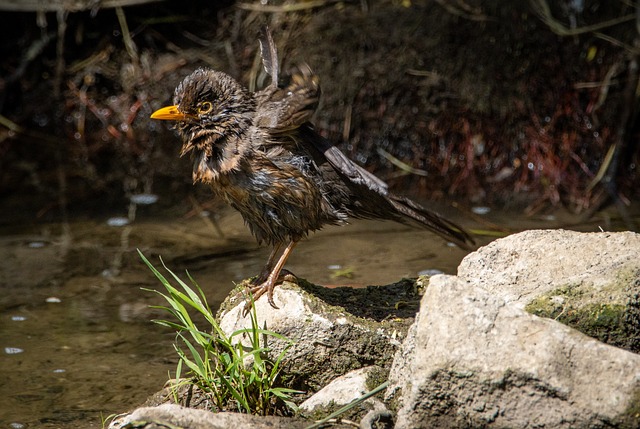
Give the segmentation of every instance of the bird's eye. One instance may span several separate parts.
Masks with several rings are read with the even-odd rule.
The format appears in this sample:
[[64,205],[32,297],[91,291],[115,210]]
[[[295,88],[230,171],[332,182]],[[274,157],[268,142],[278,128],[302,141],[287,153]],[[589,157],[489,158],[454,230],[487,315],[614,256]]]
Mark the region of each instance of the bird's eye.
[[210,112],[212,110],[213,106],[211,102],[206,101],[206,102],[201,102],[198,108],[198,113],[201,114],[206,114]]

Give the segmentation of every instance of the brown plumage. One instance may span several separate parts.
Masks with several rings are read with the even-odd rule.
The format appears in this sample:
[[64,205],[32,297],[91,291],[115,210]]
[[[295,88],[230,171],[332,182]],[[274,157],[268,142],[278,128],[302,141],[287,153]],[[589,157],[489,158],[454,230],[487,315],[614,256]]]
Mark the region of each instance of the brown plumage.
[[320,92],[318,79],[306,65],[300,66],[283,85],[279,85],[278,60],[274,44],[268,32],[261,41],[263,65],[272,78],[270,86],[252,94],[227,74],[201,67],[184,79],[175,90],[174,105],[157,110],[151,118],[177,121],[177,129],[183,141],[181,155],[191,153],[194,160],[193,179],[210,185],[214,192],[239,211],[258,242],[273,245],[273,251],[251,290],[256,300],[266,292],[270,304],[277,308],[273,300],[273,291],[279,280],[283,266],[296,243],[309,233],[329,224],[343,224],[350,218],[369,218],[415,223],[466,249],[474,242],[462,228],[408,199],[389,192],[386,183],[353,162],[328,141],[317,134],[309,121],[316,108]]

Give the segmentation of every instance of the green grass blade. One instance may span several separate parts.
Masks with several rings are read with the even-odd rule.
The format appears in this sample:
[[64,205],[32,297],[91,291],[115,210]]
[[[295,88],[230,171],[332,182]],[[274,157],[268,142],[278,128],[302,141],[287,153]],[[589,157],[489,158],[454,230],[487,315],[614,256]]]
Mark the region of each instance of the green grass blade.
[[[194,377],[179,383],[197,385],[213,402],[218,409],[236,408],[242,412],[264,414],[275,411],[277,407],[286,406],[295,410],[291,395],[299,392],[278,385],[280,369],[279,365],[293,342],[278,333],[259,327],[255,305],[251,309],[251,324],[249,328],[240,329],[227,336],[218,323],[208,303],[204,292],[188,272],[186,274],[191,287],[169,269],[161,258],[162,267],[171,275],[166,277],[155,268],[138,249],[141,258],[164,287],[165,292],[146,289],[163,297],[167,306],[153,306],[170,314],[175,320],[153,320],[160,325],[177,331],[174,348],[179,358],[175,373],[177,381],[186,375]],[[274,362],[269,356],[270,348],[268,342],[271,338],[286,341],[285,349],[279,354]],[[205,317],[207,331],[198,328],[192,316],[197,313]],[[251,364],[247,365],[246,359],[251,357]]]

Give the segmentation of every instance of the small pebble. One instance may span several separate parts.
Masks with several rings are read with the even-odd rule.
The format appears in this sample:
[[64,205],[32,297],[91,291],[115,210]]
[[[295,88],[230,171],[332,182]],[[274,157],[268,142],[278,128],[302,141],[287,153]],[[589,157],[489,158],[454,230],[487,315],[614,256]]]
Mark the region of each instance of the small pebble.
[[116,227],[120,227],[125,226],[129,224],[129,219],[124,217],[112,217],[107,220],[107,225],[109,226]]
[[476,206],[471,209],[472,212],[479,215],[483,215],[487,214],[492,210],[488,207],[484,206]]
[[45,301],[48,303],[61,303],[61,299],[56,297],[48,297]]
[[130,197],[130,201],[136,204],[143,205],[149,205],[153,204],[157,202],[159,197],[158,196],[154,194],[149,194],[144,193],[140,194],[136,194]]
[[6,354],[19,354],[23,352],[24,350],[20,348],[14,347],[5,347],[4,350]]
[[109,269],[105,269],[101,272],[101,276],[105,278],[112,278],[116,276],[117,276],[117,271],[116,271]]

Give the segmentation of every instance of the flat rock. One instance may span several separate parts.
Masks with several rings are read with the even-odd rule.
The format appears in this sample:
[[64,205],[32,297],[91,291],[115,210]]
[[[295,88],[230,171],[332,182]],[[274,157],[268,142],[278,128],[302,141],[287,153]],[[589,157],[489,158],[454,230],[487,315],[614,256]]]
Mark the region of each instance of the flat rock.
[[215,413],[209,411],[187,408],[174,404],[164,404],[156,407],[141,407],[131,413],[118,417],[111,422],[109,429],[141,428],[148,429],[164,429],[169,428],[192,429],[223,429],[234,428],[271,429],[275,428],[290,429],[300,429],[310,425],[307,420],[268,416],[264,417],[246,414],[225,412]]
[[[311,393],[316,392],[336,378],[351,371],[372,365],[390,369],[393,357],[406,333],[412,317],[401,318],[393,316],[395,309],[392,304],[386,303],[388,317],[379,321],[353,315],[374,302],[366,295],[385,294],[385,289],[394,292],[398,300],[402,298],[401,293],[397,291],[398,285],[382,286],[373,290],[349,288],[343,292],[360,298],[352,300],[343,295],[342,306],[322,294],[336,295],[339,291],[316,287],[303,282],[303,287],[288,282],[276,288],[274,298],[280,309],[273,309],[266,299],[259,299],[255,304],[259,325],[284,336],[293,342],[280,366],[293,388]],[[233,294],[223,305],[219,315],[220,325],[227,335],[251,326],[250,315],[243,315],[244,300],[234,300]],[[286,342],[269,337],[269,347],[273,350],[271,355],[276,356],[285,348]],[[413,288],[413,282],[404,282],[400,288]],[[357,309],[349,311],[352,306]],[[410,314],[416,314],[414,309]]]
[[458,269],[458,276],[470,284],[481,288],[503,299],[507,303],[526,310],[530,313],[560,321],[602,341],[636,352],[640,351],[640,235],[632,232],[610,232],[586,233],[563,230],[531,230],[509,236],[495,241],[464,258]]
[[640,234],[629,232],[613,232],[587,233],[564,230],[529,230],[496,240],[465,257],[458,268],[458,277],[474,285],[501,296],[508,303],[514,303],[522,308],[542,292],[546,292],[565,286],[578,286],[586,284],[592,287],[618,294],[622,291],[612,287],[613,280],[617,277],[628,278],[630,273],[637,274],[640,270]]

